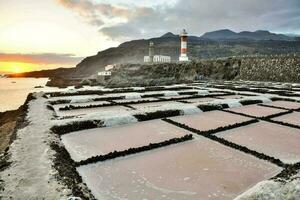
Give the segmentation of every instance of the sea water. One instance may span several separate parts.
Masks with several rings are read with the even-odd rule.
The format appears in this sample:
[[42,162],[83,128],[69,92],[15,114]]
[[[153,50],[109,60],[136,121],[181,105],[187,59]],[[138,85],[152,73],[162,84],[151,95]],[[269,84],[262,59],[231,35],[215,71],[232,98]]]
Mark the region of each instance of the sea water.
[[[55,90],[55,88],[43,87],[47,84],[48,78],[0,78],[0,112],[3,112],[8,110],[12,110],[16,109],[24,103],[26,99],[28,94],[32,92],[46,91],[50,91]],[[34,88],[37,86],[41,86],[44,88]]]

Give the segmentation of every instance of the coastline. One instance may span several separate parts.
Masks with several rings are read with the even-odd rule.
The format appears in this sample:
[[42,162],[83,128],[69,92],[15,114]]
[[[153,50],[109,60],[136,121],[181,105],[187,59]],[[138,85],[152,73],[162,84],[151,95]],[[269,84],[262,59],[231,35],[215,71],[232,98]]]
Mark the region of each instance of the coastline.
[[[16,138],[17,136],[17,131],[23,127],[25,127],[28,123],[26,120],[26,116],[28,109],[28,104],[33,98],[33,96],[31,92],[27,97],[25,103],[15,110],[6,111],[4,112],[0,112],[0,172],[5,170],[6,169],[10,166],[11,162],[8,161],[10,157],[9,150],[10,146]],[[0,191],[4,191],[4,184],[3,179],[2,181],[0,177]]]

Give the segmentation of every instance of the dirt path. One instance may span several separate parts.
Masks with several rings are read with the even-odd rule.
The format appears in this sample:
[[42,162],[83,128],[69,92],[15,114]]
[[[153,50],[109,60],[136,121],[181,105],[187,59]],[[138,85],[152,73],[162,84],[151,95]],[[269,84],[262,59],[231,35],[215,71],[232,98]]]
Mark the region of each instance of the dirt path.
[[52,166],[51,158],[54,153],[49,146],[49,141],[55,140],[54,136],[49,134],[51,112],[47,110],[44,103],[46,99],[42,98],[39,98],[30,102],[27,117],[28,122],[29,120],[29,125],[17,131],[17,138],[11,145],[9,152],[11,155],[9,162],[13,162],[10,167],[0,173],[0,177],[4,182],[4,191],[1,192],[0,199],[67,199],[67,196],[70,195],[70,191],[58,183],[54,176],[56,172],[51,166]]

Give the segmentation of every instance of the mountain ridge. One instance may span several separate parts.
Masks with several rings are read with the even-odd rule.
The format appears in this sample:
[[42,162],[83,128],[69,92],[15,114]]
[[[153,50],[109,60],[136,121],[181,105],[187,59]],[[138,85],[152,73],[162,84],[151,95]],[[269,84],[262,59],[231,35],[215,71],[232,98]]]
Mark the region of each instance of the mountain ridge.
[[201,37],[203,38],[215,40],[231,40],[240,39],[259,40],[275,40],[290,41],[294,41],[295,39],[295,37],[291,37],[283,34],[279,34],[273,33],[269,31],[265,30],[258,30],[251,32],[252,31],[247,31],[235,32],[229,29],[222,29],[220,30],[209,32],[204,33]]

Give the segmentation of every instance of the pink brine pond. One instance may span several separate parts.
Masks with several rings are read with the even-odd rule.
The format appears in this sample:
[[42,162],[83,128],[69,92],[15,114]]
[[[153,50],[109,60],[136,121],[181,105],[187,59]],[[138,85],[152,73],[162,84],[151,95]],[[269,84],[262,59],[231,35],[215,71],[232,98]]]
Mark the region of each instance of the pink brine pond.
[[77,169],[83,180],[91,190],[95,197],[102,200],[117,200],[121,199],[140,200],[145,199],[152,200],[156,199],[165,200],[187,200],[216,199],[223,200],[232,199],[241,193],[245,191],[260,181],[270,178],[280,172],[280,168],[270,163],[238,151],[219,144],[204,138],[166,147],[126,157],[98,163],[82,166]]
[[160,142],[174,138],[183,136],[190,133],[184,130],[160,120],[154,120],[152,121],[143,122],[115,127],[101,128],[91,129],[75,132],[69,134],[63,135],[61,139],[67,150],[70,154],[73,160],[78,161],[87,159],[93,156],[104,155],[114,151],[122,151],[131,148],[139,147],[147,145],[150,143],[155,143]]
[[264,117],[268,116],[282,112],[286,111],[285,110],[274,108],[264,107],[256,105],[247,105],[249,106],[245,106],[233,108],[227,109],[235,112],[244,114],[256,117]]
[[266,122],[261,122],[253,124],[247,126],[234,129],[218,133],[217,136],[238,144],[244,146],[261,153],[277,158],[286,163],[295,163],[300,161],[300,130],[295,128],[291,128],[289,127]]
[[291,124],[300,126],[300,112],[292,112],[294,113],[287,114],[279,117],[273,118],[273,120],[279,121]]
[[224,126],[226,126],[251,120],[251,118],[241,116],[233,114],[220,111],[209,111],[211,112],[207,112],[193,115],[182,116],[170,118],[173,120],[180,123],[185,124],[193,128],[197,129],[201,131],[205,131],[215,129]]
[[266,103],[263,105],[268,105],[273,106],[280,107],[288,109],[299,109],[300,107],[300,103],[287,101],[275,101],[270,103]]

